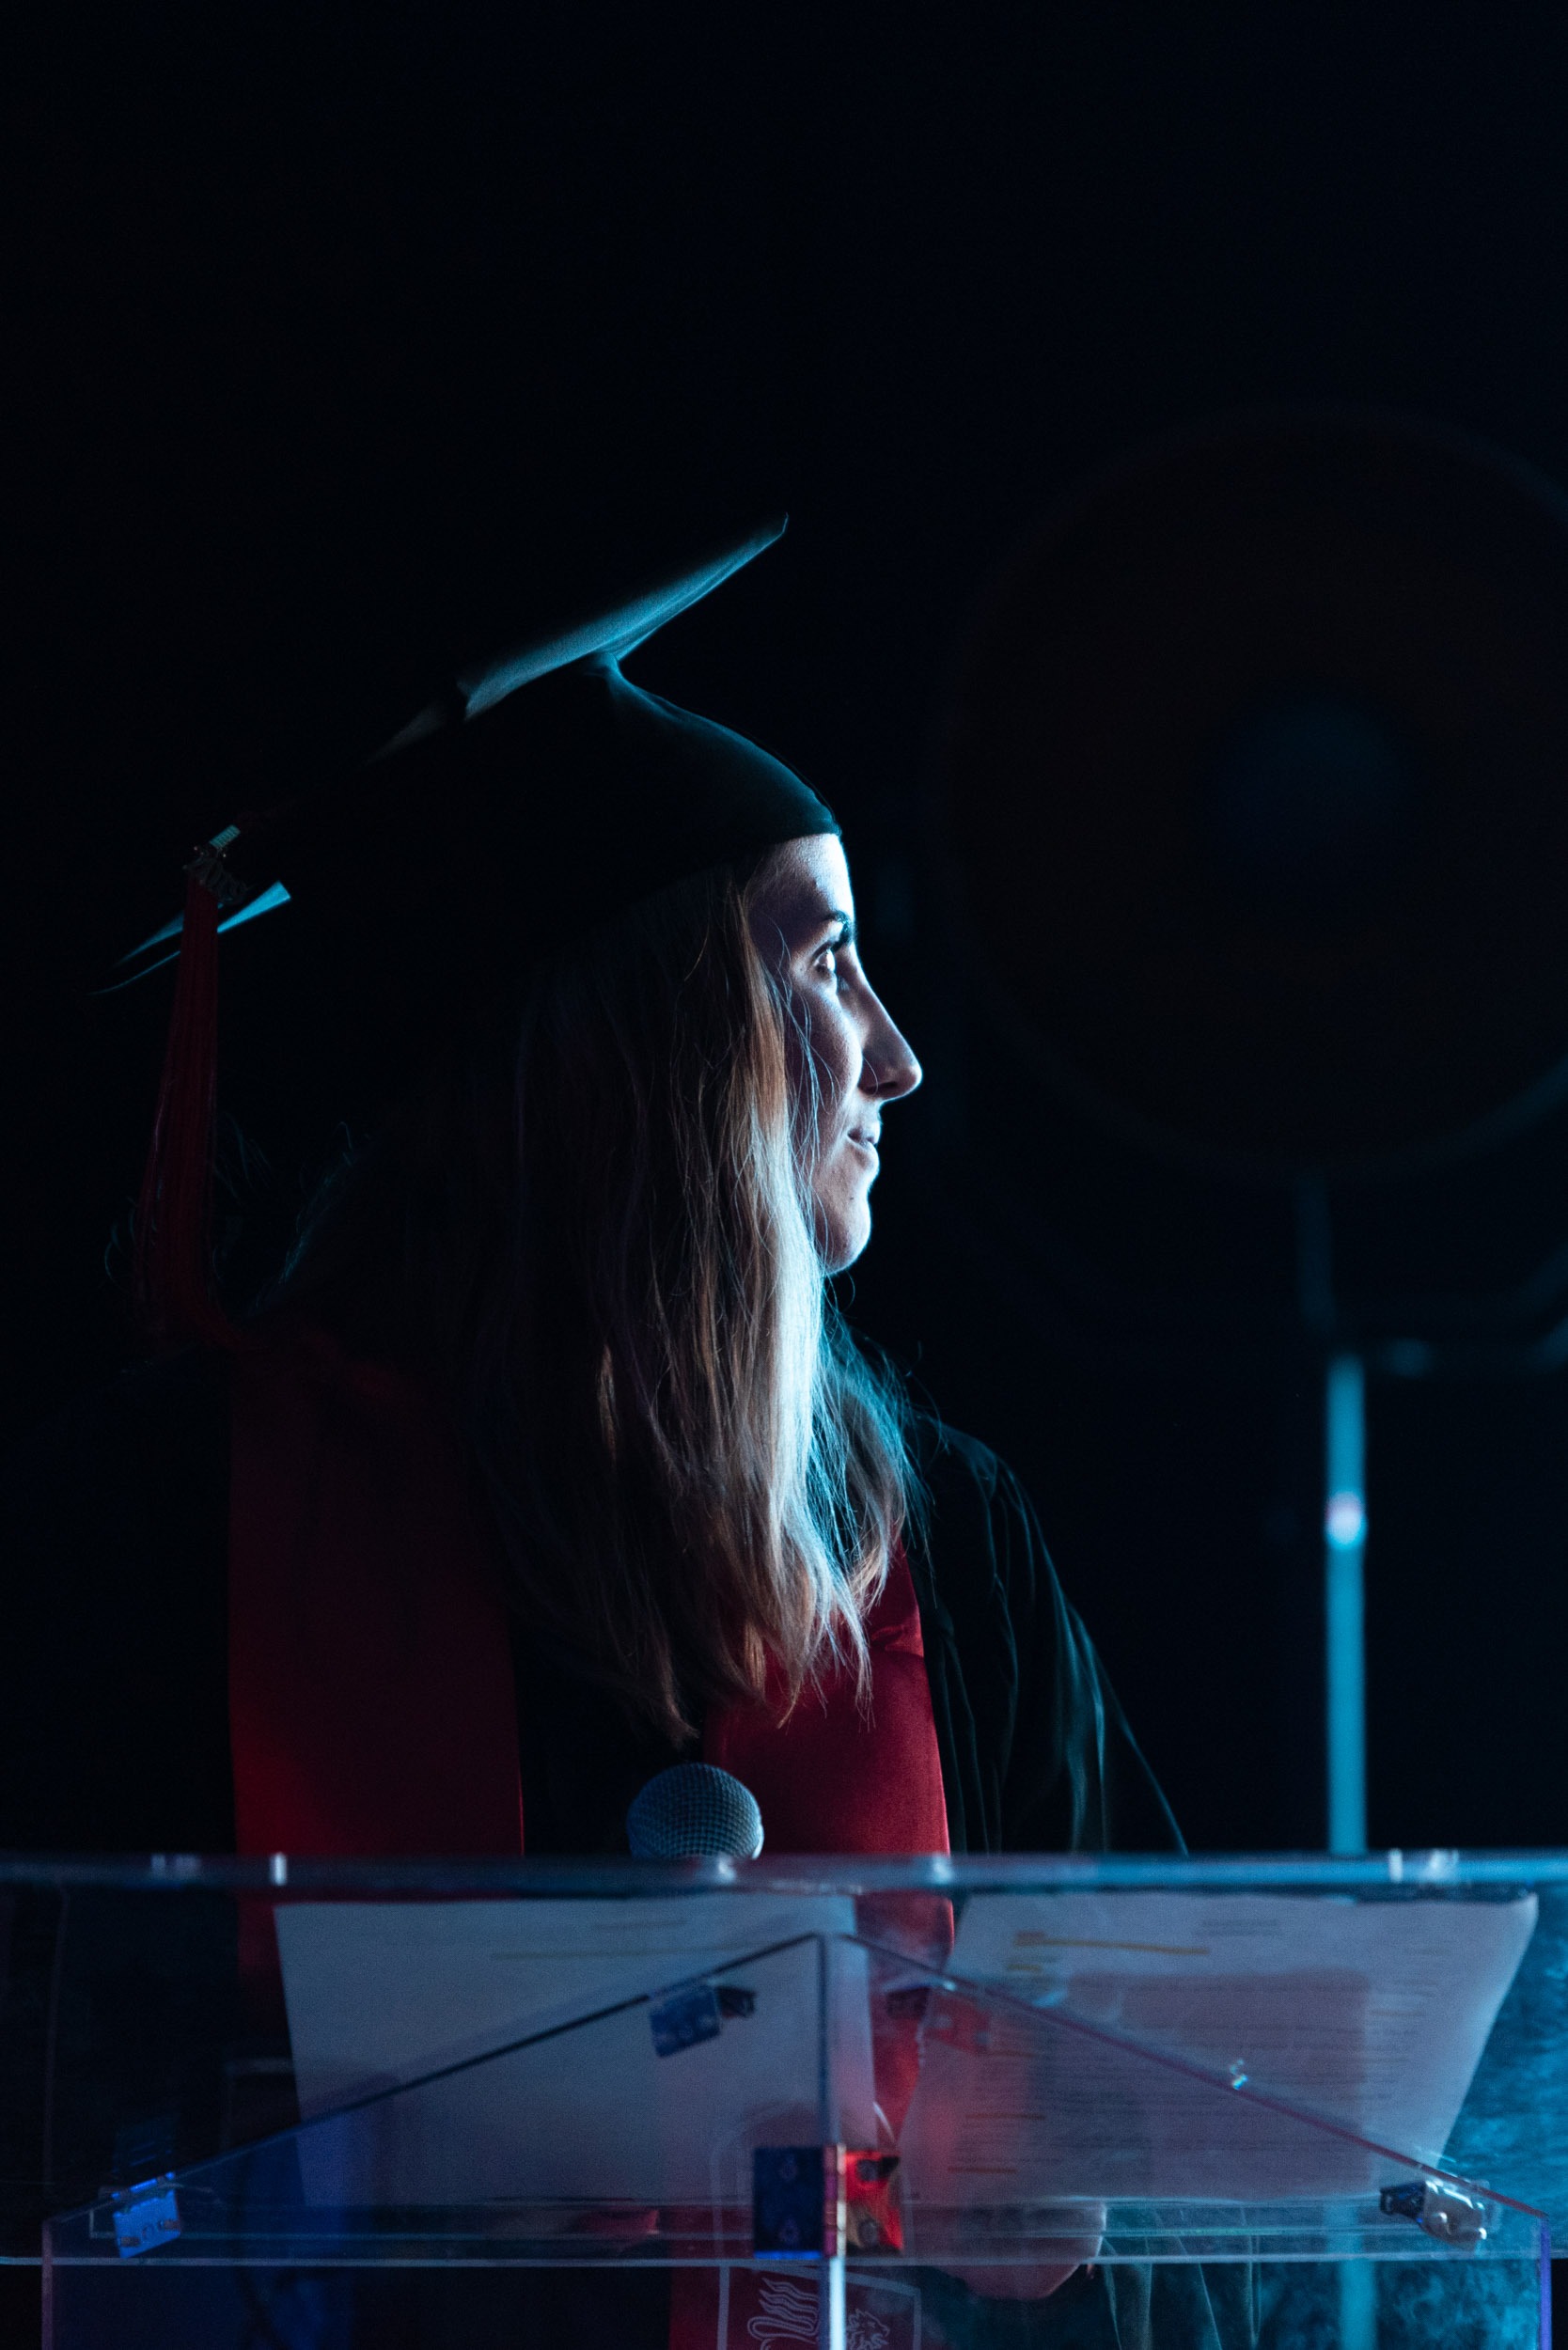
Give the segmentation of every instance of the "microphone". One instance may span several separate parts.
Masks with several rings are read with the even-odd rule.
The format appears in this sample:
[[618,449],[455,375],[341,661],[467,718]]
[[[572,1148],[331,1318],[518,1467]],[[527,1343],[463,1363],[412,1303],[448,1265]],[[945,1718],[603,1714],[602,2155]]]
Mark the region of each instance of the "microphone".
[[646,1783],[634,1799],[625,1817],[628,1841],[633,1856],[664,1859],[701,1856],[758,1857],[763,1845],[763,1823],[755,1796],[739,1779],[720,1768],[701,1762],[684,1762],[665,1769]]

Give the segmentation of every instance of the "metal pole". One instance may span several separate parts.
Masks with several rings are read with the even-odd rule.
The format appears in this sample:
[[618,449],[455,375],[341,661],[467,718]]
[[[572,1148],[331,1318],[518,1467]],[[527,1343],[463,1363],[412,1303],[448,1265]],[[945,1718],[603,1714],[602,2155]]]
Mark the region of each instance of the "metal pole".
[[1366,1848],[1366,1726],[1364,1611],[1364,1562],[1367,1523],[1365,1486],[1365,1369],[1359,1357],[1344,1354],[1330,1360],[1325,1377],[1326,1501],[1325,1519],[1328,1850],[1335,1855],[1362,1854]]
[[823,2214],[824,2257],[820,2274],[818,2342],[822,2350],[846,2350],[847,2312],[845,2253],[845,2182],[834,2052],[838,2026],[837,2002],[840,1988],[834,1944],[826,1935],[818,1935],[819,2058],[819,2123],[823,2138],[827,2207]]
[[1377,2268],[1373,2261],[1364,2258],[1341,2262],[1340,2269],[1340,2350],[1377,2350]]
[[820,2339],[824,2350],[846,2350],[847,2320],[846,2271],[844,2253],[840,2250],[825,2264],[823,2281],[823,2321],[820,2327]]

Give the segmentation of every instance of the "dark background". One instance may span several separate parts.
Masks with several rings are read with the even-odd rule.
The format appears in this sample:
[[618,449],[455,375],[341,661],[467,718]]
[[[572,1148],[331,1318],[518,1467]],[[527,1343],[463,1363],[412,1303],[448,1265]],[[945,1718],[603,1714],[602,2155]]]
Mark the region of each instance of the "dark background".
[[[989,580],[1068,485],[1129,444],[1184,420],[1267,400],[1381,402],[1487,435],[1568,482],[1568,27],[1551,8],[1055,7],[676,9],[322,6],[40,12],[12,45],[0,105],[15,184],[3,335],[6,709],[4,1426],[18,1431],[118,1361],[127,1341],[109,1236],[133,1191],[166,997],[89,1005],[85,990],[175,902],[185,845],[247,806],[374,747],[455,661],[779,505],[793,514],[785,544],[639,659],[637,676],[776,744],[844,814],[873,970],[928,1060],[926,1093],[890,1119],[877,1237],[850,1301],[943,1406],[1013,1459],[1193,1843],[1247,1849],[1322,1843],[1316,1368],[1290,1330],[1298,1272],[1291,1197],[1157,1166],[1053,1102],[976,1009],[976,937],[943,926],[919,833],[955,652]],[[1370,1673],[1374,1843],[1568,1843],[1558,1694],[1568,1526],[1568,1390],[1562,1378],[1379,1382],[1371,1418]],[[1479,1291],[1526,1273],[1568,1228],[1568,1141],[1560,1118],[1493,1161],[1340,1203],[1341,1262],[1369,1287]],[[1269,1346],[1231,1342],[1219,1299],[1287,1334]]]

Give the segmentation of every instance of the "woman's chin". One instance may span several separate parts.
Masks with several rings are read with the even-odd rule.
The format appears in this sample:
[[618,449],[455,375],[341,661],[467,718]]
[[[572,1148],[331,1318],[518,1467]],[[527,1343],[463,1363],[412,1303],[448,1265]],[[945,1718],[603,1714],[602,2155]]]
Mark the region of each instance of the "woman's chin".
[[851,1208],[838,1214],[819,1209],[818,1223],[819,1246],[825,1273],[830,1276],[841,1273],[855,1263],[868,1246],[872,1231],[869,1202],[863,1199]]

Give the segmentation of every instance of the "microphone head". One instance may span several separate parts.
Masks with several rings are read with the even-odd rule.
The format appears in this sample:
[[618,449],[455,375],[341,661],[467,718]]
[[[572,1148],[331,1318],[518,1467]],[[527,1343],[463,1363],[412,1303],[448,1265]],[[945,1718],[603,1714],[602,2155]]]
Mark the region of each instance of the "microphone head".
[[763,1846],[763,1823],[755,1796],[739,1779],[718,1767],[696,1762],[670,1766],[648,1781],[631,1803],[625,1823],[632,1856],[662,1859],[701,1856],[758,1857]]

